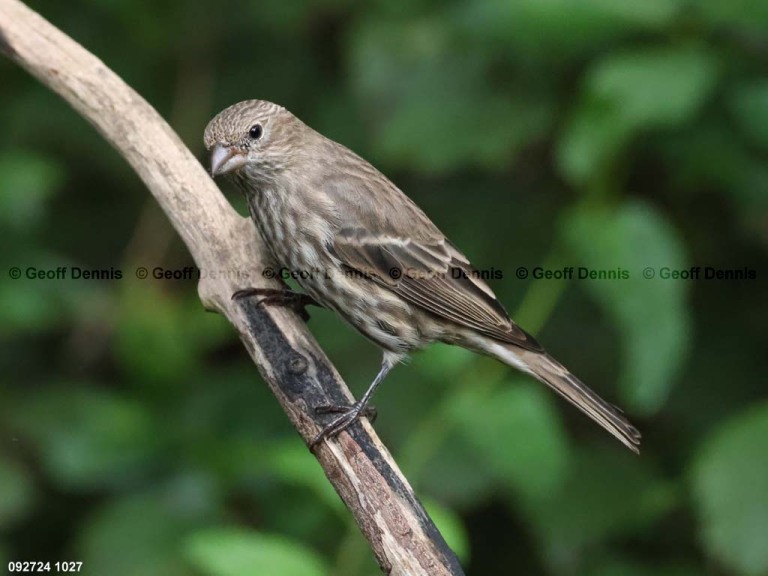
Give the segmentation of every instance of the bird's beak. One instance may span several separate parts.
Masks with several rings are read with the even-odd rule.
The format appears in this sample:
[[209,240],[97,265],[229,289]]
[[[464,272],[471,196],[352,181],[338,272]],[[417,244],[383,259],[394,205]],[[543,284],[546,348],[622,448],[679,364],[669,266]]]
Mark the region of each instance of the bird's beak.
[[216,144],[211,151],[211,173],[213,177],[232,172],[241,168],[246,164],[247,158],[245,153],[240,148],[233,146],[227,146],[220,144]]

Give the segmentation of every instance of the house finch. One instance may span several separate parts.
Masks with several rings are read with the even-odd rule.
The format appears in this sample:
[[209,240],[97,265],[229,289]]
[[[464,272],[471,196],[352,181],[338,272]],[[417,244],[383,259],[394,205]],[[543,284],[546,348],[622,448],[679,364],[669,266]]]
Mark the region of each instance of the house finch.
[[[488,285],[475,272],[467,259],[445,236],[422,210],[372,165],[343,146],[319,134],[282,107],[266,101],[253,100],[237,103],[218,114],[207,126],[203,141],[210,152],[212,176],[230,175],[245,194],[251,216],[276,262],[292,271],[308,298],[334,311],[383,350],[382,368],[362,398],[341,412],[316,438],[312,445],[341,432],[360,417],[375,390],[389,371],[410,353],[436,341],[457,345],[495,358],[540,380],[596,421],[636,453],[641,436],[619,410],[599,397],[546,352],[537,341],[513,322]],[[280,302],[274,290],[254,290],[245,292],[265,295],[268,302]],[[302,300],[293,293],[293,302]]]

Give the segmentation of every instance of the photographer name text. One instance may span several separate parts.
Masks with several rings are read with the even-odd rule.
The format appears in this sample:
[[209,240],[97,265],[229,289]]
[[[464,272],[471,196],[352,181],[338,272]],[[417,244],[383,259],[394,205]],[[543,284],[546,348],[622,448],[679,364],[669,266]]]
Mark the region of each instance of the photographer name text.
[[[245,283],[260,276],[266,279],[301,280],[310,278],[329,277],[338,272],[319,269],[307,270],[292,270],[285,267],[243,270],[204,270],[191,266],[176,268],[139,266],[131,269],[123,269],[118,267],[98,268],[88,268],[77,266],[42,267],[38,266],[13,266],[8,269],[8,275],[12,280],[87,281],[119,281],[131,275],[139,280],[176,281],[194,281],[206,278],[214,279],[225,278]],[[632,270],[622,267],[604,269],[579,266],[548,267],[544,266],[520,266],[515,269],[514,278],[521,280],[530,279],[542,281],[624,281],[635,279],[670,281],[755,281],[759,275],[757,270],[748,266],[730,268],[700,265],[683,268],[664,266],[647,266],[640,270]],[[493,267],[488,269],[468,270],[452,268],[443,273],[427,270],[394,267],[385,272],[389,278],[396,281],[404,277],[427,280],[441,275],[455,279],[471,278],[488,281],[504,280],[507,276],[502,269]],[[372,274],[351,269],[344,269],[343,274],[350,277],[371,278]]]

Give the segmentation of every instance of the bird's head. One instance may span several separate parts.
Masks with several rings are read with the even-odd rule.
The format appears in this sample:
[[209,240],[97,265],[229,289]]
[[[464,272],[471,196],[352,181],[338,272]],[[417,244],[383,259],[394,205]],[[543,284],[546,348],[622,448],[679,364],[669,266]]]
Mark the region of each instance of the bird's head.
[[289,164],[296,149],[295,142],[305,126],[284,108],[270,102],[258,100],[248,100],[233,105],[225,109],[211,120],[205,130],[204,143],[211,156],[211,174],[215,177],[220,175],[244,172],[246,176],[258,179],[269,178]]

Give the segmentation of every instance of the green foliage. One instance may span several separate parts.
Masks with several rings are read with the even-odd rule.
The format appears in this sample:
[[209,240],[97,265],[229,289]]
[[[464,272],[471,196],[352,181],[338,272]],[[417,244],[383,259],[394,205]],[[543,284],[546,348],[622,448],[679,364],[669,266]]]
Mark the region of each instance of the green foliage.
[[762,79],[738,86],[731,91],[730,108],[731,112],[738,125],[739,129],[755,144],[768,150],[768,80]]
[[317,555],[297,544],[282,538],[257,533],[244,530],[217,528],[193,534],[188,540],[185,546],[186,554],[190,561],[204,574],[212,576],[237,576],[247,573],[279,574],[286,576],[322,576],[329,573]]
[[625,559],[611,558],[607,558],[597,562],[585,572],[586,576],[697,576],[702,573],[699,567],[675,564],[661,564],[642,563]]
[[563,562],[585,562],[585,554],[589,547],[623,535],[638,533],[647,528],[669,511],[676,500],[675,488],[649,464],[638,459],[626,459],[622,454],[603,448],[585,447],[573,454],[574,461],[568,473],[562,480],[562,486],[558,493],[544,502],[529,506],[529,512],[542,546],[554,568],[565,568],[556,565]]
[[716,0],[704,0],[697,4],[697,10],[712,24],[716,26],[732,26],[742,34],[746,36],[764,33],[768,26],[768,6],[762,0],[740,0],[736,2],[720,2]]
[[119,303],[116,342],[116,350],[122,366],[138,381],[159,384],[177,382],[186,375],[192,374],[201,352],[227,336],[225,324],[213,316],[200,313],[202,308],[195,302],[170,298],[155,286],[137,283],[129,285]]
[[191,533],[204,522],[207,516],[206,510],[201,509],[199,502],[211,501],[211,494],[199,486],[195,486],[195,478],[174,480],[166,487],[109,501],[85,521],[77,546],[77,557],[81,558],[87,568],[94,573],[109,573],[118,576],[137,574],[180,576],[192,574],[181,553],[184,547],[184,536]]
[[612,54],[597,62],[586,75],[581,101],[559,145],[559,166],[565,177],[575,185],[582,184],[601,175],[619,158],[632,137],[644,130],[656,128],[671,128],[688,122],[697,114],[712,92],[717,78],[717,61],[709,52],[699,48],[684,47],[655,49]]
[[316,460],[306,457],[306,449],[300,442],[292,441],[285,441],[275,445],[266,455],[260,456],[278,478],[287,485],[295,485],[304,487],[311,491],[315,497],[340,514],[342,518],[346,518],[346,508],[328,481]]
[[0,454],[0,529],[10,526],[17,519],[27,514],[35,501],[36,497],[31,475],[22,465],[10,459],[5,454]]
[[651,0],[640,3],[625,3],[606,0],[581,0],[577,2],[566,0],[552,0],[545,2],[534,0],[520,0],[513,2],[494,0],[490,2],[471,2],[466,11],[468,26],[478,37],[489,36],[506,47],[550,64],[564,58],[577,58],[634,32],[657,30],[669,25],[681,6],[680,0]]
[[569,451],[564,431],[553,406],[553,398],[539,387],[535,388],[512,381],[503,383],[504,387],[485,388],[481,387],[469,387],[456,393],[448,407],[448,418],[455,421],[460,434],[465,437],[479,458],[480,464],[493,472],[499,482],[507,485],[523,499],[539,500],[554,491],[563,479],[568,465]]
[[159,438],[154,429],[154,423],[148,412],[148,407],[134,400],[120,398],[117,394],[76,387],[69,383],[63,383],[58,390],[51,390],[46,394],[35,394],[20,402],[10,420],[15,429],[27,440],[34,442],[42,463],[54,481],[64,487],[78,489],[89,489],[121,485],[131,482],[144,473],[157,456]]
[[460,561],[465,562],[469,561],[470,553],[470,549],[469,536],[461,518],[450,509],[443,506],[433,501],[429,501],[425,503],[425,508],[449,546],[456,554]]
[[[645,436],[637,458],[550,391],[490,359],[451,346],[434,346],[393,372],[376,396],[377,428],[470,574],[673,576],[716,573],[750,576],[768,573],[768,471],[761,442],[768,432],[764,385],[766,238],[768,215],[768,85],[764,73],[768,4],[762,0],[643,0],[305,1],[166,2],[37,0],[33,7],[94,52],[152,103],[201,159],[203,126],[222,107],[249,97],[280,102],[315,128],[371,160],[416,201],[480,269],[494,268],[504,276],[489,282],[512,315],[587,384],[623,408]],[[82,559],[86,574],[192,576],[262,573],[361,576],[379,573],[368,547],[317,463],[290,426],[226,321],[201,309],[194,279],[155,280],[153,268],[180,269],[194,264],[135,173],[80,116],[9,61],[0,58],[0,344],[0,566],[17,559]],[[312,311],[311,329],[358,396],[376,372],[379,353],[327,310]],[[13,279],[10,268],[52,270],[62,266],[122,270],[122,280]],[[694,266],[757,270],[756,281],[690,281],[659,278],[660,269],[687,270]],[[622,280],[521,279],[515,271],[537,267],[628,271]],[[137,266],[147,267],[149,279],[136,278]]]
[[[663,406],[681,366],[685,360],[689,337],[689,322],[685,301],[687,289],[686,283],[666,280],[657,276],[661,267],[682,271],[687,265],[681,242],[672,226],[653,207],[637,201],[628,201],[616,209],[604,206],[585,205],[574,209],[563,224],[566,242],[585,266],[593,270],[623,270],[629,278],[612,281],[598,279],[585,281],[586,286],[620,327],[623,336],[624,364],[620,381],[621,390],[630,407],[641,412],[655,412]],[[643,274],[651,261],[654,278],[646,278]]]
[[538,97],[523,95],[516,97],[488,90],[485,77],[490,63],[483,54],[462,52],[453,42],[449,27],[441,19],[426,19],[397,25],[374,23],[364,27],[354,41],[353,66],[358,92],[381,105],[373,118],[376,123],[375,153],[392,164],[429,172],[445,172],[461,165],[478,165],[489,168],[501,168],[520,151],[525,144],[542,136],[552,123],[552,102],[543,94]]
[[762,440],[768,435],[768,404],[762,403],[722,424],[706,442],[696,460],[692,473],[696,509],[702,521],[701,536],[707,548],[721,561],[739,574],[755,576],[768,572],[768,550],[765,545],[765,535],[768,530],[768,500],[764,497],[768,492],[768,461]]
[[29,153],[11,152],[0,157],[0,172],[4,177],[0,185],[0,222],[3,227],[12,228],[15,233],[22,234],[28,233],[41,225],[46,211],[46,203],[60,185],[63,178],[62,168],[52,160]]

